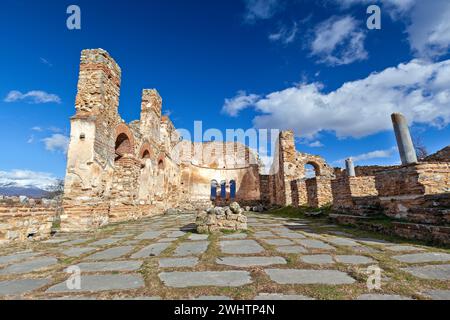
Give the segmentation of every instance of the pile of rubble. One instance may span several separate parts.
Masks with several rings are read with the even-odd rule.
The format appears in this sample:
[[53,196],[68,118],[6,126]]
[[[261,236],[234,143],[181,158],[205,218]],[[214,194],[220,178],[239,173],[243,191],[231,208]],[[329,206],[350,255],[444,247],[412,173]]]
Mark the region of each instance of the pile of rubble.
[[198,233],[211,233],[224,230],[235,231],[243,230],[247,230],[247,218],[244,214],[244,210],[237,202],[233,202],[229,207],[214,207],[207,210],[199,213],[196,220],[197,230]]

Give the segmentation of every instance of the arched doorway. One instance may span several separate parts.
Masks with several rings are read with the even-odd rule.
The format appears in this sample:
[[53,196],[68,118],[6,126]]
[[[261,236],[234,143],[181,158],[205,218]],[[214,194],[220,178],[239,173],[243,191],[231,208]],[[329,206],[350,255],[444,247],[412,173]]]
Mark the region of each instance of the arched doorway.
[[221,190],[220,195],[222,200],[225,200],[226,198],[226,181],[221,181]]
[[236,184],[235,180],[231,180],[230,183],[230,198],[231,200],[235,200],[236,198]]
[[217,192],[218,182],[216,180],[212,180],[211,183],[211,200],[216,200],[217,196]]

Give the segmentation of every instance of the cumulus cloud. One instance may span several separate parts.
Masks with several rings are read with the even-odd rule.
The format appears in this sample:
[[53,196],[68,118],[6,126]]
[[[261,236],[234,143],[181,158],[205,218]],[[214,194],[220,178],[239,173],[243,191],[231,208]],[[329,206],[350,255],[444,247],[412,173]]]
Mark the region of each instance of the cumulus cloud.
[[245,19],[249,22],[254,22],[257,20],[262,20],[271,18],[275,14],[278,9],[280,4],[278,0],[245,0],[246,10]]
[[70,139],[66,136],[61,134],[54,134],[51,136],[43,139],[44,145],[45,143],[45,148],[50,151],[59,151],[65,153],[67,153],[68,148]]
[[19,91],[14,90],[10,91],[4,100],[4,102],[8,102],[8,103],[20,101],[24,101],[28,103],[36,104],[49,103],[61,103],[60,97],[54,94],[50,94],[44,91],[35,90],[27,92],[28,93],[23,93]]
[[222,111],[227,114],[234,117],[237,116],[240,111],[253,104],[260,98],[258,95],[253,94],[247,95],[247,93],[246,92],[241,90],[236,95],[236,96],[230,99],[225,99],[225,102]]
[[321,132],[334,132],[338,138],[353,137],[359,138],[392,129],[390,114],[397,112],[402,112],[410,122],[442,127],[450,123],[450,60],[434,63],[417,60],[413,60],[408,63],[401,64],[370,75],[365,79],[348,82],[336,90],[327,93],[323,92],[323,85],[319,83],[306,83],[268,94],[256,99],[254,95],[247,95],[240,100],[239,108],[230,108],[235,117],[241,109],[251,107],[261,114],[253,118],[253,123],[256,128],[267,128],[294,129],[297,135],[311,139]]
[[35,187],[46,190],[49,190],[57,183],[58,179],[50,173],[38,172],[31,171],[27,170],[13,170],[11,171],[0,171],[0,186],[30,187]]
[[368,59],[368,54],[364,47],[364,43],[366,35],[358,25],[358,23],[352,16],[344,16],[342,17],[332,17],[317,25],[314,31],[314,35],[310,45],[311,55],[319,58],[319,62],[334,66],[339,65],[344,65],[363,60]]

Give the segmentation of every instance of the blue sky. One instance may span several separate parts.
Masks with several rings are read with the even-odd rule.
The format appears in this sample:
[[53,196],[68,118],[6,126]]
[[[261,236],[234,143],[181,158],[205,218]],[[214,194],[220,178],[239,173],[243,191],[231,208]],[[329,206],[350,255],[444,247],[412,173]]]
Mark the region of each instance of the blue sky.
[[[169,113],[176,127],[192,129],[194,121],[201,120],[207,128],[229,129],[234,128],[292,128],[296,130],[298,151],[322,155],[332,165],[341,167],[343,158],[354,156],[358,165],[399,163],[395,140],[390,123],[390,113],[401,110],[410,120],[414,134],[418,135],[431,153],[448,145],[450,114],[450,21],[450,2],[446,0],[421,1],[417,0],[271,0],[187,1],[183,0],[123,1],[46,1],[3,0],[0,12],[0,34],[3,41],[3,49],[0,54],[0,131],[2,135],[0,165],[0,182],[45,185],[55,177],[63,178],[65,170],[65,151],[70,131],[69,119],[73,115],[80,53],[84,48],[102,48],[108,51],[122,68],[122,85],[119,110],[126,122],[139,118],[141,92],[142,88],[157,88],[164,100],[164,112]],[[382,30],[369,30],[366,26],[367,8],[372,3],[381,7]],[[66,9],[73,3],[81,8],[81,30],[68,30],[66,26]]]

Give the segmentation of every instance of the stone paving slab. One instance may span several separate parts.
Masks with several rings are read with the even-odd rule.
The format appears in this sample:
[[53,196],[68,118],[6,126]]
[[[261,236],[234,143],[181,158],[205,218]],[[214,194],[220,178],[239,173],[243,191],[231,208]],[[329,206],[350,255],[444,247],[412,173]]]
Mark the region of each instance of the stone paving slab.
[[269,245],[276,246],[283,246],[292,245],[295,243],[287,239],[260,239],[263,241],[267,244]]
[[304,247],[300,246],[279,246],[281,247],[276,247],[276,250],[281,253],[289,254],[293,254],[306,253],[308,252]]
[[169,233],[165,236],[168,238],[179,238],[184,236],[185,234],[186,236],[186,232],[180,231],[174,231]]
[[430,290],[423,294],[425,295],[433,300],[450,300],[450,290]]
[[417,263],[438,262],[445,262],[450,261],[450,254],[442,253],[418,253],[416,254],[410,254],[398,256],[394,256],[393,258],[398,261],[408,263]]
[[69,241],[69,239],[59,238],[51,238],[53,239],[46,240],[41,242],[41,243],[46,244],[58,244]]
[[75,239],[68,242],[65,242],[60,245],[64,246],[73,246],[83,244],[91,240],[89,239],[83,238],[85,239]]
[[370,245],[376,245],[378,246],[383,245],[381,246],[388,245],[396,245],[393,243],[391,243],[385,240],[380,239],[364,238],[357,238],[356,240],[362,243]]
[[46,285],[50,282],[50,279],[19,279],[21,280],[16,280],[4,281],[0,282],[0,296],[21,295],[35,290]]
[[423,250],[425,249],[412,246],[402,245],[398,245],[394,246],[386,246],[386,249],[390,251],[397,252],[408,252],[421,251],[425,251]]
[[266,269],[265,271],[267,275],[271,278],[271,280],[279,284],[316,284],[335,285],[352,284],[357,281],[349,276],[343,272],[335,270],[309,270],[287,269]]
[[361,245],[353,240],[345,238],[328,238],[327,240],[328,242],[338,246],[348,246],[353,247]]
[[298,240],[297,242],[303,246],[310,249],[330,250],[336,250],[335,248],[319,240],[313,240],[308,239],[304,240]]
[[23,274],[38,271],[42,269],[45,269],[54,265],[59,261],[53,257],[40,257],[34,259],[25,261],[20,263],[10,265],[5,268],[0,270],[0,275]]
[[132,259],[137,259],[150,257],[154,256],[158,256],[164,251],[172,245],[172,243],[156,243],[148,246],[142,249],[136,253],[131,256]]
[[122,239],[116,238],[108,238],[104,239],[101,239],[92,243],[89,244],[89,246],[105,246],[115,244],[121,240]]
[[159,267],[164,268],[173,268],[190,267],[194,267],[198,264],[199,260],[197,257],[186,257],[184,258],[163,258],[159,259]]
[[276,294],[260,293],[259,295],[254,298],[254,300],[270,301],[283,300],[297,301],[298,300],[315,300],[315,299],[302,295],[294,295]]
[[85,247],[75,247],[73,248],[67,249],[62,251],[61,253],[67,256],[72,257],[78,257],[84,254],[90,253],[91,252],[97,250],[97,248]]
[[220,300],[233,300],[230,297],[226,296],[201,296],[194,299],[197,300],[207,301],[209,300],[213,301]]
[[258,231],[260,232],[255,232],[254,235],[255,238],[272,238],[277,236],[271,232],[267,231]]
[[181,288],[209,286],[222,287],[237,287],[252,283],[250,273],[246,271],[208,271],[206,272],[164,272],[159,274],[159,277],[164,284],[169,287]]
[[136,237],[136,239],[141,240],[152,240],[157,238],[163,233],[159,231],[147,231],[143,233]]
[[141,288],[145,286],[144,280],[141,275],[135,274],[125,275],[82,275],[81,280],[81,289],[70,290],[67,286],[66,281],[51,287],[45,292],[50,293],[62,293],[71,292],[75,293],[84,292],[96,292],[118,290],[128,290]]
[[219,244],[221,249],[223,253],[230,254],[251,254],[264,252],[264,248],[257,243],[256,241],[252,240],[235,240],[231,241],[220,241]]
[[210,235],[202,234],[191,234],[188,239],[194,241],[198,241],[207,240],[209,236]]
[[412,267],[407,268],[403,268],[402,270],[411,274],[418,278],[432,280],[450,280],[450,265],[432,265],[428,266]]
[[22,252],[20,253],[7,255],[5,256],[0,256],[0,265],[4,265],[21,261],[27,259],[32,258],[38,255],[38,253],[32,252]]
[[300,257],[300,260],[305,263],[312,264],[322,265],[325,264],[333,264],[335,263],[331,255],[322,254],[319,254],[315,255],[307,255]]
[[174,253],[175,256],[183,256],[196,255],[200,255],[204,253],[207,249],[209,245],[209,241],[196,241],[194,242],[189,242],[181,243],[176,249]]
[[338,263],[348,264],[353,265],[361,265],[373,263],[375,261],[372,259],[364,256],[354,255],[337,255],[335,258]]
[[142,265],[143,261],[109,261],[107,262],[103,262],[81,263],[76,265],[80,268],[82,273],[87,272],[96,272],[119,271],[135,271],[139,270]]
[[134,246],[121,246],[119,247],[115,247],[101,251],[92,255],[87,257],[86,260],[111,260],[119,258],[128,254],[134,250]]
[[307,238],[303,235],[299,233],[291,232],[282,232],[284,233],[279,233],[279,236],[286,238],[293,239],[305,239]]
[[221,265],[225,265],[237,267],[244,267],[263,266],[278,265],[282,265],[287,264],[286,260],[281,257],[221,257],[216,259],[216,263]]
[[364,294],[357,297],[356,301],[357,300],[397,300],[395,301],[402,300],[414,300],[411,298],[398,295],[378,294]]
[[237,233],[239,234],[235,234],[225,235],[221,237],[222,239],[231,240],[245,239],[247,238],[247,234],[243,233]]

